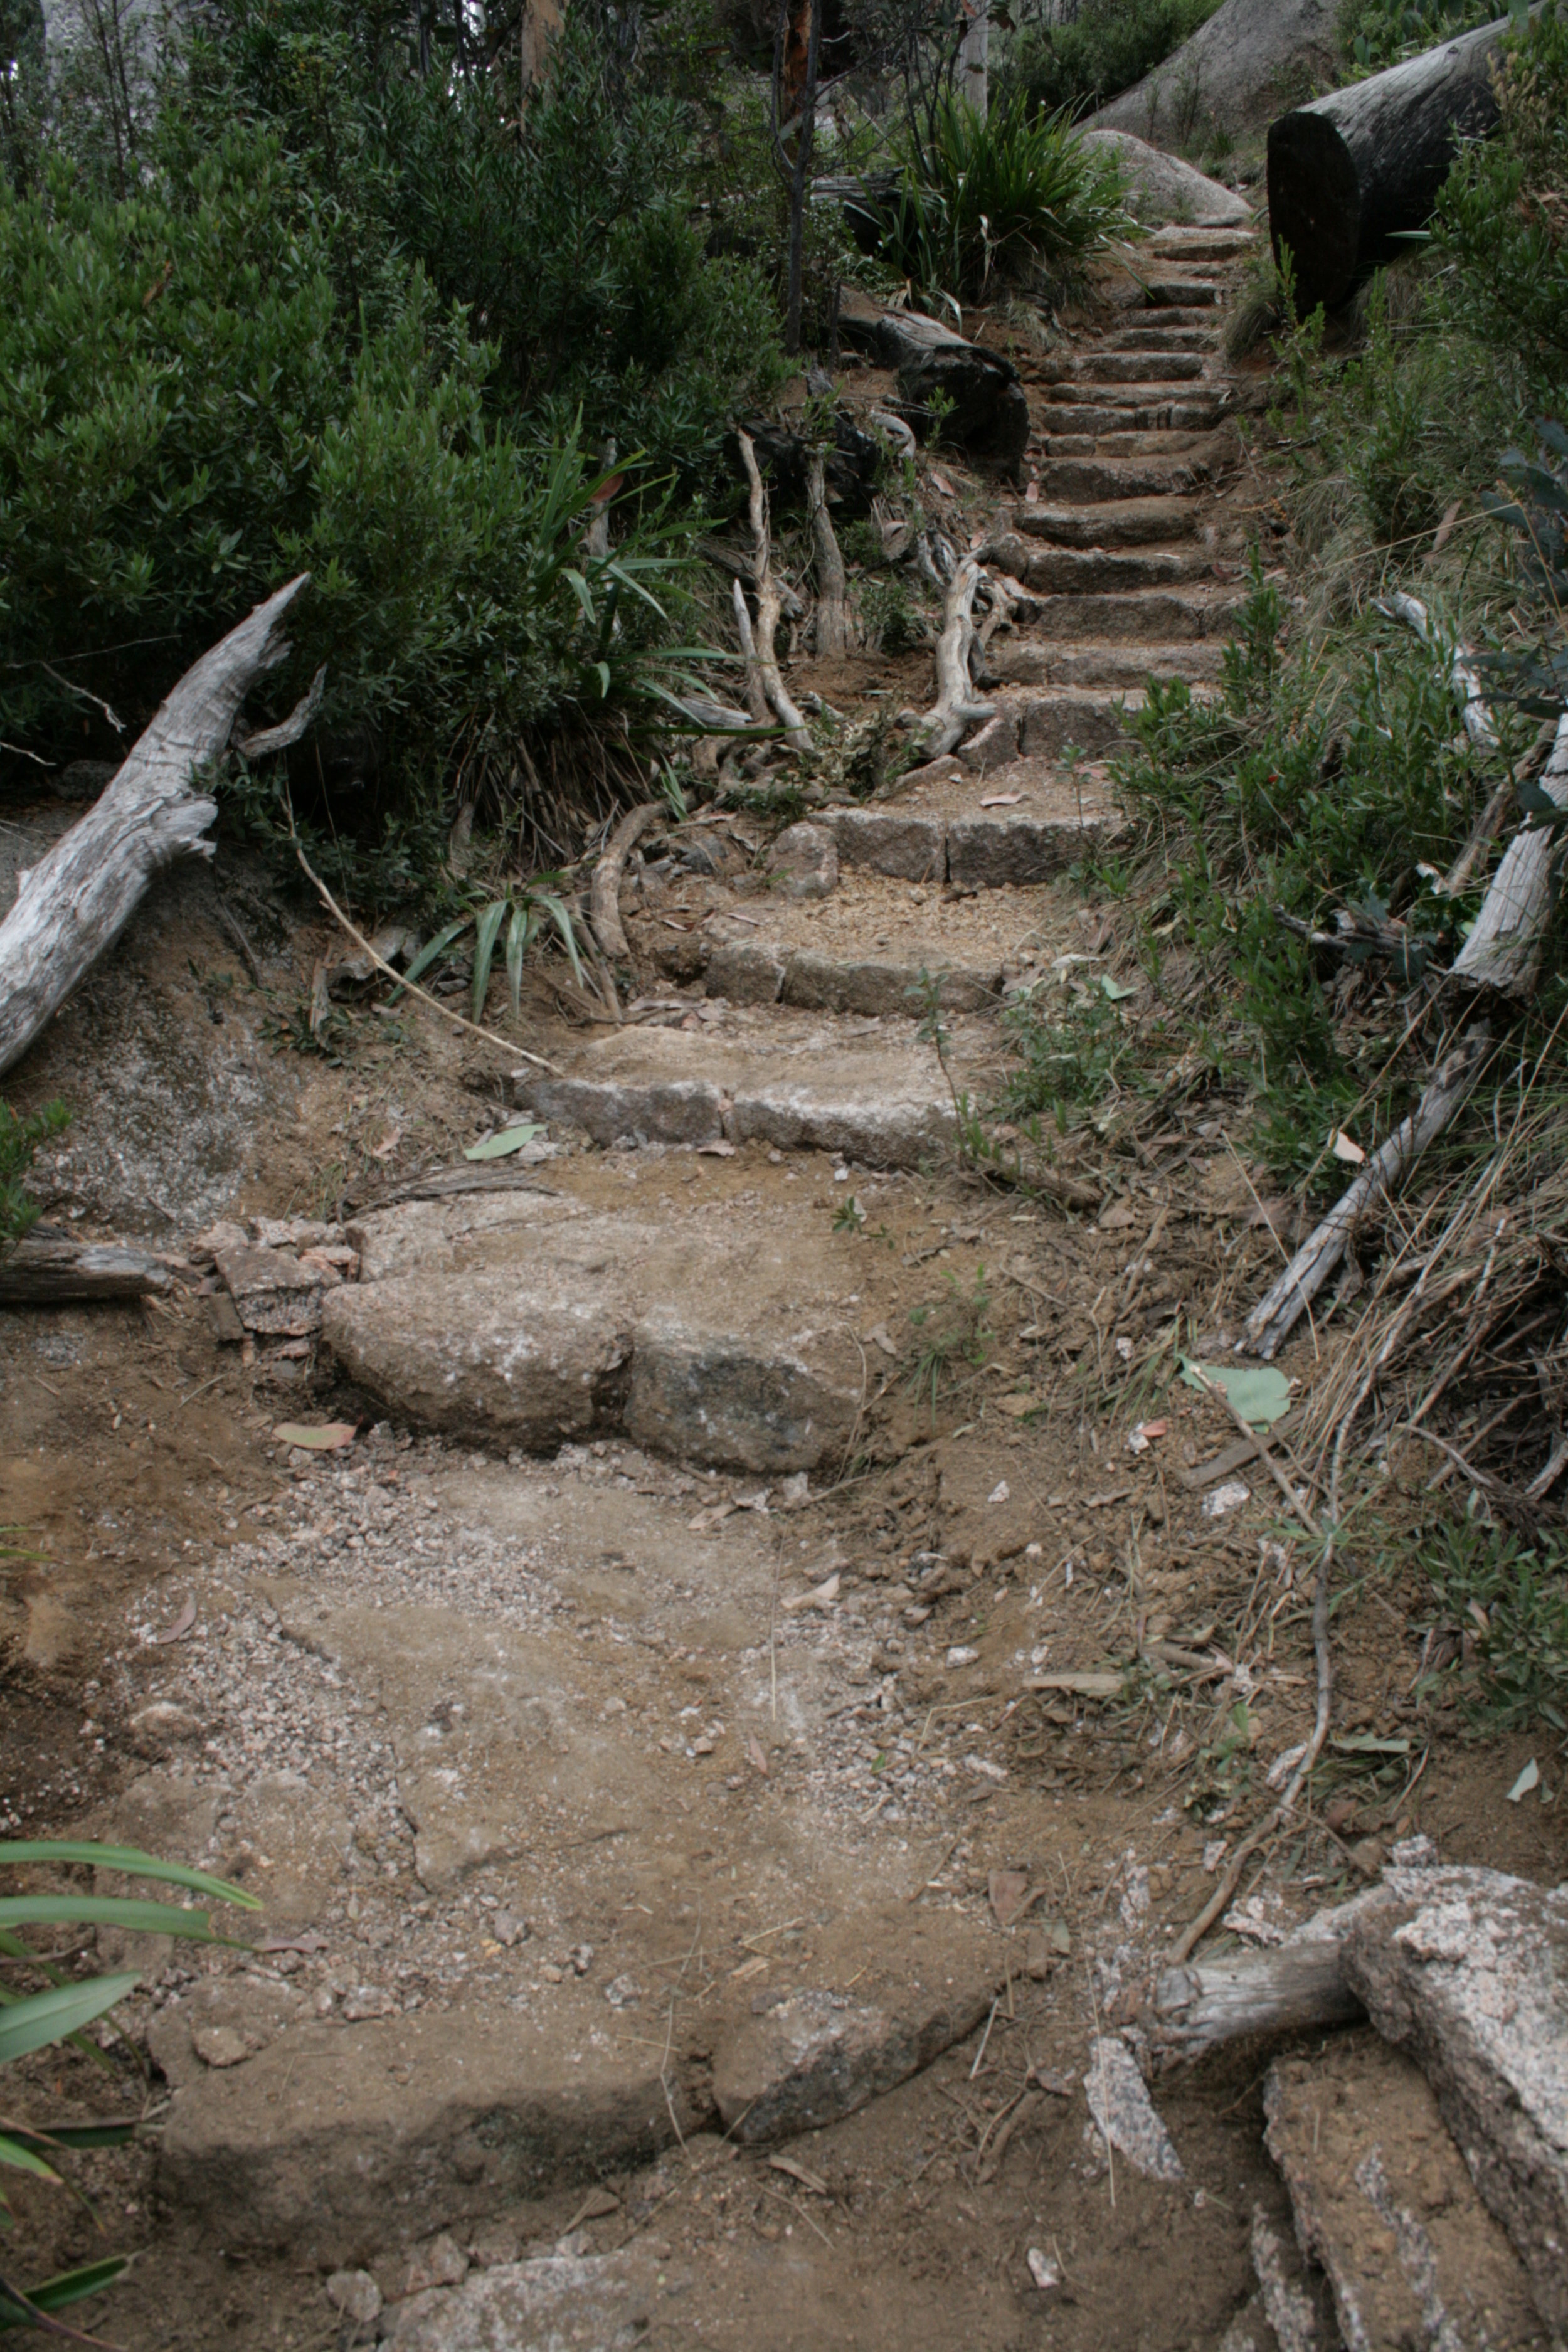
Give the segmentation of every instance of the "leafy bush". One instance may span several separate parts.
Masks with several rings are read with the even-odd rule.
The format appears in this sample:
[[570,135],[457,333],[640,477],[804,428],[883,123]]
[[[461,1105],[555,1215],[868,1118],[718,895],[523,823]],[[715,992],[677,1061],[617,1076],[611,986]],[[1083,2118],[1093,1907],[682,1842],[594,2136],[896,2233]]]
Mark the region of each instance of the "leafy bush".
[[18,1115],[9,1104],[0,1100],[0,1252],[25,1234],[37,1223],[40,1211],[23,1191],[22,1181],[40,1144],[65,1129],[70,1116],[63,1104],[57,1102],[32,1115]]
[[1373,73],[1465,32],[1492,22],[1501,12],[1500,0],[1344,0],[1339,21],[1340,44],[1346,59],[1363,73]]
[[1439,1526],[1425,1547],[1420,1559],[1445,1621],[1464,1638],[1455,1663],[1465,1711],[1477,1727],[1492,1733],[1529,1727],[1539,1717],[1561,1731],[1568,1731],[1568,1545],[1550,1531],[1531,1547],[1507,1530],[1459,1517]]
[[[56,1941],[60,1928],[107,1927],[209,1945],[231,1941],[212,1930],[209,1914],[193,1907],[74,1892],[0,1896],[0,1966],[45,1976],[47,1990],[22,1993],[0,1980],[0,2069],[65,2041],[99,2061],[102,2054],[83,2031],[129,1995],[140,1981],[134,1971],[69,1979],[33,1953],[17,1930],[46,1926]],[[163,1882],[252,1912],[261,1907],[255,1895],[199,1871],[164,1863],[135,1849],[75,1842],[9,1841],[0,1843],[0,1865],[84,1866]],[[58,2159],[73,2150],[122,2145],[135,2135],[136,2121],[37,2128],[12,2116],[8,2101],[0,2112],[0,2168],[58,2184],[63,2180]],[[0,2276],[0,2326],[50,2326],[49,2315],[102,2290],[124,2270],[125,2260],[111,2256],[23,2290]],[[10,2206],[0,2188],[0,2228],[10,2223]]]
[[1071,21],[1046,26],[1029,25],[1021,29],[1008,63],[1006,80],[1023,90],[1032,107],[1052,111],[1066,108],[1075,119],[1091,112],[1157,67],[1212,16],[1220,0],[1085,0]]
[[1125,203],[1125,177],[1115,156],[1083,146],[1063,113],[1039,117],[1020,89],[982,116],[963,98],[947,93],[933,110],[931,138],[921,143],[885,215],[884,251],[889,260],[923,292],[981,299],[995,279],[1027,279],[1034,275],[1071,276],[1109,240],[1138,234]]

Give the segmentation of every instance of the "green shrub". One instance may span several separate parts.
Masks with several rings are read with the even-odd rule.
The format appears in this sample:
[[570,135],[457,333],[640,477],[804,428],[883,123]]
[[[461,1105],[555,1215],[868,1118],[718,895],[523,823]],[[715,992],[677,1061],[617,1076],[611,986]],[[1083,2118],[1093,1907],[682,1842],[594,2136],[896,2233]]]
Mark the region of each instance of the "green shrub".
[[1419,1559],[1446,1623],[1464,1636],[1464,1647],[1449,1670],[1457,1678],[1464,1711],[1477,1728],[1488,1732],[1527,1729],[1540,1717],[1561,1732],[1568,1729],[1568,1549],[1560,1536],[1549,1530],[1531,1546],[1505,1529],[1458,1517],[1438,1527],[1423,1548]]
[[1053,112],[1065,107],[1075,119],[1091,112],[1157,67],[1212,16],[1220,0],[1086,0],[1071,22],[1023,27],[1015,44],[1005,79],[1025,91],[1031,106]]
[[1037,116],[1020,89],[982,116],[963,98],[947,93],[933,110],[930,137],[909,167],[885,216],[884,251],[888,259],[923,293],[981,300],[999,280],[1073,276],[1109,240],[1138,234],[1125,203],[1125,178],[1116,157],[1083,146],[1064,115]]
[[63,1104],[57,1102],[32,1115],[18,1115],[10,1105],[0,1099],[0,1253],[31,1229],[41,1214],[37,1205],[26,1197],[22,1181],[40,1144],[64,1129],[70,1116]]
[[1502,11],[1501,0],[1343,0],[1339,21],[1340,46],[1347,61],[1363,74],[1376,72],[1467,31],[1492,22]]

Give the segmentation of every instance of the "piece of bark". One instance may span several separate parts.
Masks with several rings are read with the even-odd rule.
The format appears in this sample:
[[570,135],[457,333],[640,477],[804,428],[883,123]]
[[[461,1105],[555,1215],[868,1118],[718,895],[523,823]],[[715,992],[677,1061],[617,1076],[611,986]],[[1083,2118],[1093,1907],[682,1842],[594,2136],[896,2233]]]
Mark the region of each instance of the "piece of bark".
[[1347,1980],[1383,2036],[1420,2063],[1484,2201],[1507,2232],[1528,2272],[1539,2311],[1558,2330],[1568,2326],[1568,1887],[1549,1892],[1527,1881],[1479,1868],[1403,1869],[1395,1866],[1384,1878],[1393,1902],[1369,1909],[1343,1941]]
[[973,725],[994,717],[995,704],[973,698],[969,667],[971,652],[978,638],[973,614],[976,593],[984,573],[973,557],[966,557],[957,569],[947,591],[942,626],[935,651],[937,699],[924,715],[907,714],[907,720],[924,730],[921,754],[927,762],[953,751]]
[[1293,262],[1297,306],[1303,318],[1318,307],[1337,310],[1375,267],[1410,250],[1402,239],[1426,226],[1460,143],[1489,133],[1500,113],[1490,67],[1510,23],[1507,16],[1281,116],[1268,127],[1267,174],[1270,226],[1277,257],[1288,247]]
[[1415,1109],[1373,1157],[1246,1320],[1244,1348],[1261,1358],[1270,1360],[1341,1262],[1354,1226],[1382,1193],[1390,1191],[1455,1116],[1476,1082],[1490,1044],[1484,1031],[1474,1033],[1441,1064]]
[[202,837],[216,814],[216,802],[189,789],[193,773],[227,746],[244,698],[258,677],[285,659],[289,648],[280,631],[285,614],[310,577],[302,573],[264,603],[188,671],[167,698],[93,808],[31,869],[19,877],[16,901],[0,929],[0,1072],[17,1062],[88,970],[119,936],[157,870],[184,853],[212,856],[213,845]]
[[474,1168],[439,1170],[413,1178],[371,1195],[345,1194],[340,1203],[343,1212],[360,1217],[388,1207],[412,1202],[441,1200],[481,1192],[528,1192],[558,1197],[557,1190],[515,1166],[497,1162]]
[[630,962],[631,951],[619,912],[619,896],[626,856],[645,833],[667,813],[662,803],[640,803],[621,819],[595,866],[591,888],[591,919],[593,930],[605,955],[613,961]]
[[0,1304],[11,1306],[52,1306],[70,1300],[115,1300],[168,1294],[175,1286],[176,1277],[166,1260],[151,1252],[114,1243],[89,1243],[26,1235],[8,1250],[0,1251]]
[[[1487,988],[1515,999],[1534,993],[1553,899],[1552,883],[1559,837],[1555,825],[1532,824],[1518,831],[1504,853],[1470,934],[1450,970],[1449,979],[1473,988]],[[1568,716],[1565,712],[1558,726],[1553,746],[1540,780],[1541,788],[1558,809],[1568,811]]]
[[1446,2130],[1430,2086],[1418,2066],[1364,2029],[1335,2039],[1311,2056],[1277,2060],[1266,2084],[1267,2146],[1286,2183],[1300,2245],[1328,2276],[1342,2336],[1353,2352],[1403,2352],[1417,2345],[1446,2352],[1547,2347],[1549,2336],[1534,2308],[1528,2276],[1503,2231],[1482,2204],[1458,2150]]
[[808,516],[816,569],[817,600],[815,620],[815,650],[818,659],[840,659],[849,651],[852,641],[844,562],[827,508],[824,462],[820,450],[813,452],[808,464]]

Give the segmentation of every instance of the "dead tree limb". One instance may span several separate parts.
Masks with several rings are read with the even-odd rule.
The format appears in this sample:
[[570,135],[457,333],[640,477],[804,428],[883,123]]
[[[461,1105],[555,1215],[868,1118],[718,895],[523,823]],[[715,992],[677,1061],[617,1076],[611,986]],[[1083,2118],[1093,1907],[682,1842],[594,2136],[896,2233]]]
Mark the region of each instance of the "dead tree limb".
[[640,804],[621,819],[595,868],[591,889],[591,919],[593,930],[605,955],[612,961],[629,962],[632,952],[619,914],[619,895],[626,857],[638,840],[665,812],[660,803]]
[[807,463],[808,516],[816,562],[817,601],[815,620],[815,651],[819,659],[840,659],[848,652],[854,639],[847,603],[845,565],[827,508],[824,456],[819,449],[812,451]]
[[773,721],[749,611],[741,580],[737,577],[732,583],[732,601],[744,665],[745,694],[750,722],[758,727],[770,727]]
[[0,1255],[0,1305],[52,1307],[68,1301],[132,1299],[169,1293],[175,1286],[175,1276],[167,1260],[157,1254],[114,1243],[89,1243],[36,1234],[26,1236]]
[[783,606],[780,592],[772,569],[767,499],[751,437],[742,431],[737,437],[749,488],[749,510],[753,543],[752,573],[757,603],[755,655],[766,699],[784,729],[792,749],[801,752],[811,750],[811,739],[803,716],[785,688],[776,658],[775,639]]
[[[1504,853],[1470,934],[1450,971],[1449,980],[1517,998],[1528,997],[1535,990],[1552,900],[1552,871],[1558,843],[1558,827],[1549,824],[1530,824],[1517,832]],[[1554,744],[1541,778],[1541,787],[1555,806],[1568,812],[1568,716],[1566,712],[1558,726]]]
[[[1455,643],[1450,653],[1450,680],[1461,706],[1461,720],[1468,737],[1482,751],[1496,751],[1500,748],[1495,723],[1468,648],[1461,643]],[[1421,600],[1405,592],[1396,592],[1381,609],[1409,625],[1425,645],[1432,646],[1435,641],[1426,606]]]
[[935,653],[937,700],[924,716],[907,715],[908,721],[924,730],[923,755],[927,761],[953,751],[972,725],[994,716],[995,704],[973,699],[969,660],[978,636],[973,613],[977,589],[986,575],[973,557],[966,557],[958,566],[946,593],[943,621]]
[[1247,1319],[1243,1344],[1248,1351],[1270,1360],[1342,1260],[1353,1226],[1383,1193],[1391,1190],[1453,1118],[1468,1095],[1485,1058],[1489,1042],[1484,1031],[1474,1033],[1441,1064],[1415,1110],[1388,1139],[1294,1256],[1286,1270]]
[[212,855],[212,844],[202,837],[216,814],[216,802],[191,790],[192,776],[227,747],[244,698],[258,677],[285,660],[289,648],[280,631],[284,615],[310,576],[302,573],[258,607],[187,672],[166,698],[95,805],[34,868],[19,877],[18,898],[0,929],[0,1072],[17,1062],[85,973],[120,934],[156,872],[183,854]]

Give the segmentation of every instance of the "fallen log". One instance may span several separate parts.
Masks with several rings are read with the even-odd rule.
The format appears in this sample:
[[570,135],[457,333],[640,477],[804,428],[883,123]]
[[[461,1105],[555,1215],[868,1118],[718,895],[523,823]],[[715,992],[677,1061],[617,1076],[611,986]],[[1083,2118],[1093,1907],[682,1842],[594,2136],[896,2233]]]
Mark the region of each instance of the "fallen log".
[[1272,238],[1277,259],[1288,248],[1292,258],[1298,312],[1339,309],[1374,268],[1410,249],[1401,240],[1428,222],[1460,142],[1489,133],[1500,115],[1490,64],[1510,24],[1507,16],[1280,117],[1268,129],[1267,178]]
[[0,1255],[0,1305],[49,1307],[71,1301],[131,1299],[167,1294],[175,1286],[176,1276],[167,1259],[149,1251],[113,1243],[89,1243],[33,1234]]
[[610,961],[630,962],[631,950],[619,914],[619,893],[627,855],[642,835],[666,812],[660,803],[643,803],[630,811],[618,824],[595,866],[591,887],[591,923],[599,946]]
[[772,568],[767,499],[750,437],[743,432],[737,436],[749,486],[749,511],[753,541],[752,577],[757,605],[755,643],[750,642],[750,622],[739,580],[734,583],[738,618],[749,677],[754,673],[767,704],[785,729],[787,740],[795,751],[809,751],[812,741],[803,716],[787,692],[778,665],[775,639],[782,611],[781,593]]
[[1016,470],[1026,448],[1030,427],[1028,403],[1016,367],[1000,354],[973,344],[936,320],[916,312],[885,310],[855,289],[842,288],[840,295],[840,332],[844,344],[896,371],[900,397],[912,411],[928,412],[933,394],[940,391],[952,406],[945,414],[943,433],[959,446]]
[[[1517,832],[1505,851],[1470,933],[1449,971],[1450,981],[1519,999],[1534,992],[1553,900],[1552,874],[1560,839],[1556,825],[1531,824]],[[1540,789],[1555,807],[1568,812],[1568,716],[1566,712],[1558,726],[1552,749],[1540,779]]]
[[245,696],[258,677],[286,659],[289,647],[281,634],[282,617],[310,575],[299,575],[253,612],[179,680],[92,809],[33,868],[19,877],[18,898],[0,929],[0,1072],[16,1063],[91,965],[117,939],[156,872],[185,852],[211,856],[214,845],[202,837],[217,812],[215,801],[190,789],[193,774],[227,747]]
[[1271,1359],[1342,1259],[1352,1228],[1382,1192],[1389,1192],[1458,1110],[1478,1077],[1490,1044],[1485,1031],[1473,1033],[1438,1068],[1417,1106],[1369,1161],[1327,1216],[1322,1220],[1246,1321],[1242,1347],[1265,1360]]

